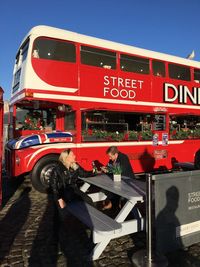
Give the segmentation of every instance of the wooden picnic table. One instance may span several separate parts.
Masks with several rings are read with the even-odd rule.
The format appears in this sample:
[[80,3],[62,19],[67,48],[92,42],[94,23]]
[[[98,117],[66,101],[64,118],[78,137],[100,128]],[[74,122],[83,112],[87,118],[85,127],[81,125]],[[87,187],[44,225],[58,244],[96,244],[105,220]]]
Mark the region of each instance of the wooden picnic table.
[[[81,189],[82,191],[87,193],[90,186],[93,185],[97,186],[100,190],[100,192],[87,194],[92,198],[94,202],[102,200],[106,198],[105,191],[113,193],[121,197],[125,200],[125,203],[117,215],[113,220],[114,224],[118,223],[117,231],[112,230],[104,231],[103,232],[99,230],[98,224],[93,227],[93,242],[96,244],[91,255],[91,259],[94,260],[98,259],[101,254],[108,244],[112,239],[144,230],[144,220],[138,210],[136,218],[128,220],[126,220],[129,214],[133,211],[136,204],[144,201],[145,192],[139,184],[139,181],[132,179],[128,177],[122,177],[122,180],[119,182],[114,182],[112,178],[105,174],[92,177],[86,178],[79,178],[84,181],[84,183]],[[102,216],[102,223],[105,222],[104,216]],[[90,216],[90,212],[88,210],[88,217]],[[97,211],[100,212],[105,215],[102,211]],[[102,188],[104,192],[101,192]],[[91,221],[91,218],[88,219]]]

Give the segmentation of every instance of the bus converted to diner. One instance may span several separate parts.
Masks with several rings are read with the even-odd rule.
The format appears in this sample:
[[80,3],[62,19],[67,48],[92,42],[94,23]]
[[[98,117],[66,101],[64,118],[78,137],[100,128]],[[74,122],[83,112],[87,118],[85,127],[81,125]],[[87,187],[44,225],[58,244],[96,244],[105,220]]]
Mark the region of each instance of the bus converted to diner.
[[200,168],[200,63],[192,60],[147,50],[80,34],[69,31],[46,26],[37,26],[32,28],[22,42],[16,56],[10,104],[10,120],[9,141],[6,146],[6,166],[8,175],[14,177],[21,175],[29,174],[33,185],[38,191],[44,191],[48,186],[48,181],[52,167],[58,159],[60,152],[67,148],[72,148],[77,156],[77,161],[85,168],[91,169],[91,162],[95,160],[103,164],[107,163],[106,150],[110,145],[115,145],[123,152],[127,154],[136,173],[151,172],[158,170],[171,170],[176,162],[195,162],[195,167]]

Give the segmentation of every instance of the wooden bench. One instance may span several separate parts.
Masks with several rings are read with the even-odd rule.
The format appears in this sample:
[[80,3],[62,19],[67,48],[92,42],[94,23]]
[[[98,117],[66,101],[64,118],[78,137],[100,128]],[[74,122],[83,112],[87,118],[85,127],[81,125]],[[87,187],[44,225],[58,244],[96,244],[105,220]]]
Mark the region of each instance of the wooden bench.
[[68,212],[69,212],[74,216],[76,217],[88,227],[93,231],[93,242],[96,243],[100,243],[105,240],[105,235],[107,239],[109,236],[111,239],[113,234],[119,233],[122,229],[122,225],[102,212],[98,210],[94,207],[87,203],[82,201],[73,201],[75,202],[68,203],[66,207],[67,207]]
[[111,234],[115,233],[117,231],[118,233],[121,229],[121,224],[109,217],[105,214],[89,204],[83,201],[76,201],[69,203],[67,206],[67,210],[81,221],[91,229],[94,230],[100,234],[104,235]]

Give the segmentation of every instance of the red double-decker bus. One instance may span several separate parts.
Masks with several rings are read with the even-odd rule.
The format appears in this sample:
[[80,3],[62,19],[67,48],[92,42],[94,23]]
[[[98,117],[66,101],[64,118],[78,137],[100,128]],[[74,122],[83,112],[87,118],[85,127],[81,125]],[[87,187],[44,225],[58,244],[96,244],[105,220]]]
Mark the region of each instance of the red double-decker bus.
[[96,160],[103,164],[107,163],[106,150],[110,145],[115,145],[123,152],[127,154],[136,173],[172,169],[174,162],[193,161],[199,168],[200,146],[200,63],[195,61],[125,45],[55,28],[44,26],[37,26],[30,30],[20,46],[16,57],[10,105],[11,110],[10,133],[10,139],[6,147],[7,172],[13,177],[26,174],[30,174],[32,182],[36,189],[43,191],[47,186],[52,167],[56,162],[61,151],[67,148],[72,148],[77,156],[77,160],[84,168],[91,168],[91,162]]

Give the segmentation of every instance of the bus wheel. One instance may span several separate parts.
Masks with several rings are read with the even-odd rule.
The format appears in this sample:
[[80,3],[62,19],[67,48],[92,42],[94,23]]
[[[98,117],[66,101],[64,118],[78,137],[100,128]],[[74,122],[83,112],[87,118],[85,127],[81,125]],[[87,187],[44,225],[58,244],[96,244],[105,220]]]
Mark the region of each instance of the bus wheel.
[[47,193],[49,188],[49,181],[53,167],[55,166],[58,161],[58,155],[49,155],[42,158],[37,162],[32,171],[31,176],[31,181],[34,188],[38,191],[42,193]]
[[195,155],[194,163],[195,169],[200,169],[200,150],[198,150]]

